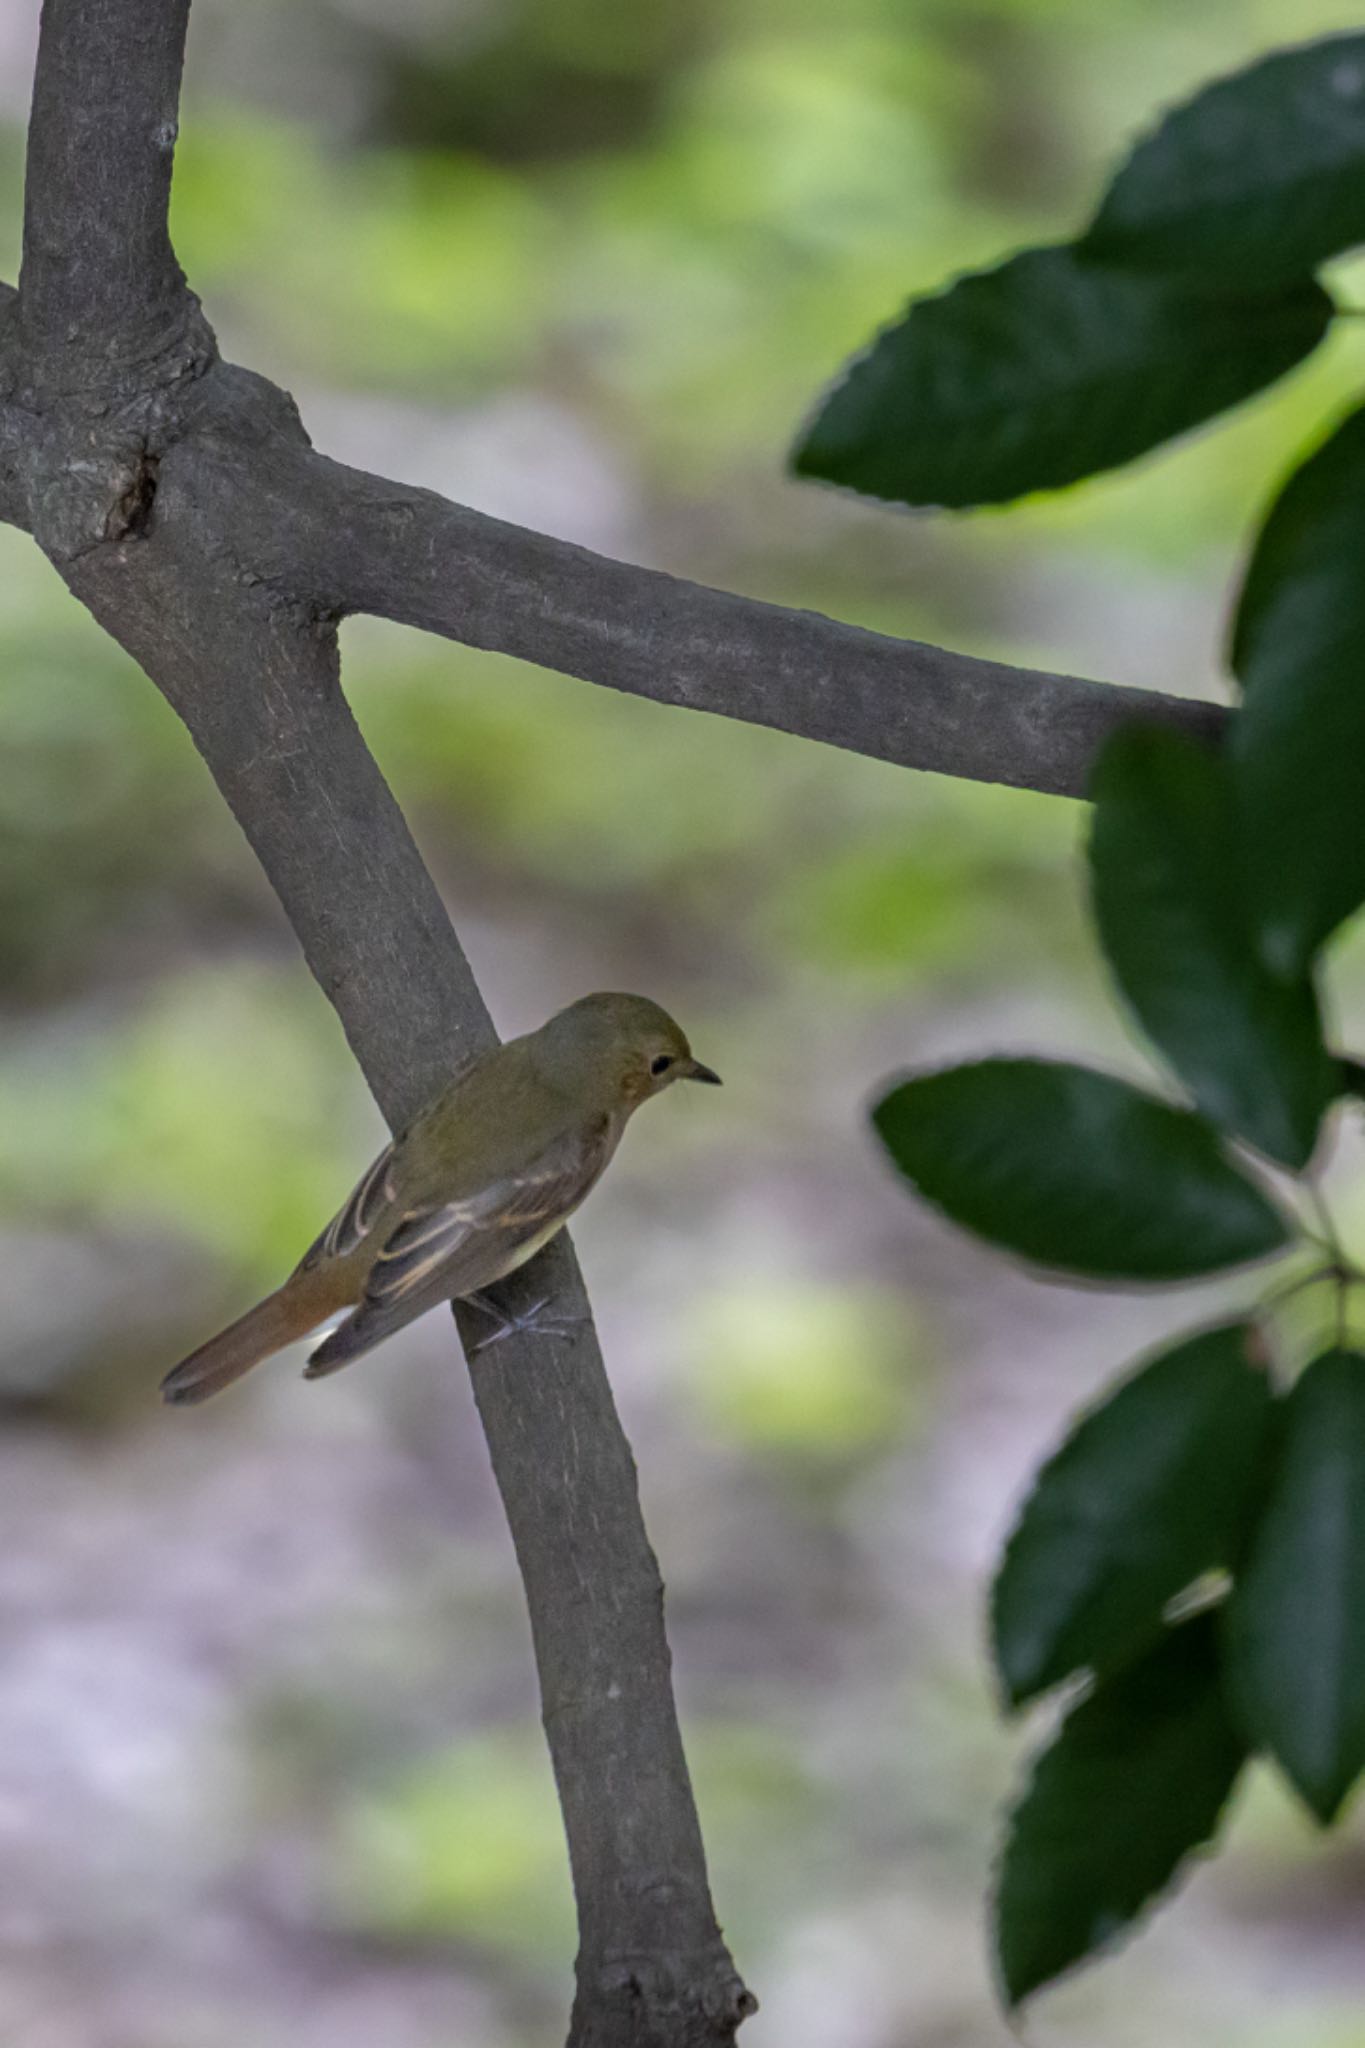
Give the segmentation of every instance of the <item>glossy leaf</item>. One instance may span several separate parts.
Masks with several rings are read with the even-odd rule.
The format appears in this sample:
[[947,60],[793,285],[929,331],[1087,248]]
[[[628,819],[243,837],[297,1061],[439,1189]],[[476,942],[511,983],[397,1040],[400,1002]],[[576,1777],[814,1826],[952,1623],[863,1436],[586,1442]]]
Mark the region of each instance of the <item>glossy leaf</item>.
[[1288,1397],[1284,1436],[1270,1495],[1228,1612],[1231,1678],[1248,1736],[1271,1751],[1320,1822],[1332,1820],[1365,1763],[1365,1356],[1331,1351],[1309,1366]]
[[992,271],[964,277],[938,296],[918,301],[851,364],[825,399],[792,458],[797,472],[910,504],[960,507],[1007,500],[1116,467],[1230,407],[1281,376],[1315,348],[1331,319],[1331,301],[1312,283],[1229,303],[1163,280],[1082,261],[1070,246],[1026,250]]
[[1170,1882],[1185,1858],[1211,1842],[1246,1752],[1223,1698],[1215,1617],[1206,1614],[1166,1632],[1147,1656],[1103,1683],[1070,1713],[1053,1743],[1035,1764],[1026,1793],[1013,1814],[999,1877],[996,1902],[996,1947],[1003,1986],[1010,2006],[1113,1942]]
[[1221,1151],[1215,1131],[1200,1115],[1177,1109],[1114,1077],[1072,1064],[1029,1059],[994,1059],[924,1074],[897,1085],[874,1109],[874,1123],[894,1162],[927,1199],[974,1233],[1041,1265],[1112,1280],[1175,1281],[1260,1258],[1288,1242],[1280,1215]]
[[1365,901],[1365,487],[1365,413],[1353,413],[1283,488],[1256,543],[1238,608],[1231,658],[1246,698],[1232,731],[1232,761],[1245,828],[1250,899],[1262,953],[1273,968],[1287,975],[1301,972],[1337,926]]
[[992,1618],[996,1662],[1008,1697],[1016,1706],[1083,1667],[1104,1671],[1141,1649],[1157,1629],[1164,1606],[1208,1569],[1233,1566],[1242,1545],[1262,1471],[1273,1402],[1267,1377],[1250,1359],[1246,1324],[1203,1331],[1148,1363],[1081,1421],[1039,1475],[1007,1548],[994,1590]]
[[1306,1164],[1340,1076],[1323,1043],[1315,991],[1306,972],[1286,982],[1271,974],[1256,950],[1245,908],[1242,839],[1232,777],[1224,757],[1182,734],[1132,726],[1115,734],[1104,750],[1092,781],[1094,808],[1090,849],[1092,899],[1101,942],[1124,995],[1144,1029],[1173,1065],[1207,1115],[1276,1159],[1298,1169]]
[[1138,145],[1112,182],[1083,246],[1104,260],[1138,264],[1242,289],[1306,275],[1324,259],[1365,240],[1365,34],[1354,32],[1278,52],[1206,87],[1167,115]]

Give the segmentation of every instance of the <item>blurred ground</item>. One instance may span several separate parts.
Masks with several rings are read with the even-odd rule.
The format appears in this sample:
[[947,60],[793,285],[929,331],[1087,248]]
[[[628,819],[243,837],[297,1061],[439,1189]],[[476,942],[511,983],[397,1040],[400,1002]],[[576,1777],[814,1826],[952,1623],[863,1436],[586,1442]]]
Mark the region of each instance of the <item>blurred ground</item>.
[[[338,1031],[186,740],[147,684],[72,606],[26,540],[0,537],[0,2040],[25,2048],[540,2048],[562,2039],[573,1924],[516,1575],[448,1322],[436,1315],[325,1388],[303,1388],[289,1359],[202,1414],[163,1413],[152,1392],[167,1363],[291,1264],[380,1137]],[[1192,1305],[1044,1289],[942,1230],[887,1180],[862,1116],[875,1083],[906,1060],[1011,1046],[1134,1061],[1085,942],[1073,805],[938,783],[740,727],[662,710],[371,624],[349,626],[344,653],[353,701],[434,865],[501,1027],[516,1031],[593,986],[639,987],[669,1004],[728,1081],[723,1096],[668,1100],[642,1120],[576,1229],[668,1582],[679,1688],[723,1919],[764,2010],[744,2033],[752,2048],[1002,2048],[981,1934],[994,1831],[1023,1743],[997,1723],[980,1645],[985,1575],[1031,1467],[1082,1398]],[[1080,219],[1108,158],[1161,100],[1281,39],[1354,23],[1344,5],[1003,0],[953,10],[921,0],[655,0],[629,11],[598,0],[197,0],[176,204],[176,242],[228,349],[287,383],[330,451],[625,556],[914,635],[1126,681],[1210,691],[1235,550],[1276,472],[1360,374],[1358,324],[1305,376],[1221,434],[1076,494],[972,521],[910,521],[786,482],[782,451],[821,382],[912,291]],[[1044,2003],[1027,2034],[1062,2048],[1137,2048],[1184,2039],[1257,2048],[1354,2048],[1365,2041],[1365,1845],[1350,1825],[1324,1848],[1267,1784],[1239,1813],[1232,1853],[1125,1955]],[[0,0],[0,227],[15,271],[22,130],[36,4]],[[1361,1018],[1359,949],[1342,968],[1343,1008]]]

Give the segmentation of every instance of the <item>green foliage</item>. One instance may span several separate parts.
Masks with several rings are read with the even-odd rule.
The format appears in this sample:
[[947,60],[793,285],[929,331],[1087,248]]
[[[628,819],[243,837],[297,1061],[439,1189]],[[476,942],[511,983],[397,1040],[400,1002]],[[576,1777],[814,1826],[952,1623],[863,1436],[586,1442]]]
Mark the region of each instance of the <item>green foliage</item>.
[[1169,440],[1261,390],[1313,352],[1333,319],[1334,303],[1311,276],[1323,259],[1365,240],[1365,211],[1359,167],[1365,146],[1365,36],[1351,35],[1280,54],[1210,88],[1167,119],[1117,176],[1091,228],[1070,243],[1024,250],[992,270],[961,278],[945,292],[913,301],[907,313],[851,360],[803,433],[792,456],[796,472],[908,504],[960,507],[1001,502],[1101,473]]
[[1009,1701],[1017,1706],[1083,1668],[1104,1672],[1132,1657],[1157,1633],[1164,1607],[1206,1573],[1238,1562],[1261,1475],[1273,1402],[1268,1377],[1253,1360],[1254,1331],[1244,1322],[1203,1332],[1150,1361],[1080,1422],[1040,1473],[1004,1555],[994,1588],[992,1616],[995,1660]]
[[1073,851],[1072,822],[1063,808],[1024,792],[1007,792],[946,778],[924,778],[910,807],[899,788],[888,788],[885,812],[872,807],[873,790],[862,785],[859,804],[830,819],[837,798],[833,774],[825,773],[819,798],[821,830],[810,830],[812,792],[801,790],[803,822],[779,867],[779,892],[768,930],[783,945],[837,977],[842,994],[914,988],[932,977],[952,989],[997,982],[1004,971],[1038,972],[1040,932],[1046,932],[1048,966],[1057,971],[1090,943],[1081,919],[1058,917],[1056,878]]
[[462,1938],[535,1959],[568,1953],[572,1937],[572,1903],[562,1855],[562,1833],[549,1766],[541,1746],[527,1737],[488,1733],[418,1761],[353,1802],[341,1819],[333,1856],[333,1904],[339,1918],[353,1926],[380,1930],[390,1939]]
[[902,1081],[876,1106],[873,1121],[894,1162],[925,1197],[966,1229],[1042,1265],[1096,1278],[1148,1282],[1179,1281],[1266,1256],[1288,1242],[1284,1222],[1259,1191],[1223,1153],[1215,1129],[1198,1114],[1171,1106],[1114,1077],[1063,1062],[996,1058]]
[[1324,259],[1365,240],[1365,34],[1351,33],[1273,54],[1234,76],[1215,83],[1172,112],[1138,145],[1110,186],[1082,246],[1097,257],[1239,288],[1301,277]]
[[[415,1947],[463,1941],[534,1967],[567,1962],[573,1948],[574,1914],[553,1779],[539,1734],[528,1729],[488,1729],[377,1772],[358,1794],[354,1776],[366,1767],[364,1756],[347,1756],[341,1784],[327,1794],[339,1807],[325,1845],[327,1902],[337,1923],[349,1931]],[[688,1760],[712,1858],[751,1876],[756,1852],[771,1855],[770,1889],[780,1895],[796,1852],[807,1856],[827,1826],[823,1791],[780,1728],[702,1715],[688,1729]],[[317,1730],[308,1728],[302,1765],[290,1761],[289,1782],[297,1785],[299,1770],[317,1769]],[[758,1898],[746,1910],[765,1929],[775,1917],[771,1899]]]
[[1301,1169],[1313,1152],[1322,1118],[1339,1084],[1338,1068],[1324,1047],[1314,988],[1306,970],[1286,982],[1272,975],[1258,958],[1242,903],[1243,839],[1228,763],[1213,751],[1176,733],[1129,728],[1106,746],[1092,781],[1094,819],[1090,849],[1092,896],[1099,938],[1121,989],[1135,1015],[1209,1117],[1281,1162]]
[[783,1278],[766,1287],[757,1280],[703,1299],[698,1316],[696,1394],[704,1415],[717,1434],[758,1454],[823,1467],[849,1462],[897,1441],[915,1421],[915,1366],[925,1347],[897,1302]]
[[[69,1034],[10,1055],[0,1073],[0,1208],[16,1216],[45,1212],[106,1227],[134,1219],[189,1236],[262,1284],[278,1281],[281,1264],[301,1254],[318,1224],[345,1196],[358,1149],[383,1138],[377,1118],[356,1130],[337,1112],[358,1092],[338,1030],[292,978],[235,964],[154,985],[124,1016],[102,1016],[87,1036]],[[258,1048],[268,1040],[272,1057],[263,1062]]]
[[[459,388],[509,374],[530,346],[524,318],[546,260],[553,227],[536,195],[510,174],[478,160],[375,152],[360,160],[324,156],[299,132],[263,121],[220,118],[193,123],[177,153],[172,220],[177,249],[210,304],[250,297],[261,325],[260,345],[284,358],[312,361],[318,371],[341,382],[381,379],[388,387]],[[333,257],[342,238],[351,261],[366,268],[366,290],[357,293]],[[288,293],[273,288],[282,275],[292,279]]]
[[1235,300],[1212,297],[1166,278],[1097,265],[1067,246],[1026,251],[995,270],[961,279],[941,296],[920,301],[851,366],[821,407],[793,457],[796,472],[910,504],[960,507],[1005,501],[1118,466],[1260,391],[1303,359],[1320,342],[1333,316],[1331,299],[1311,281],[1259,296],[1246,290]]
[[1102,1684],[1069,1714],[1054,1742],[1035,1764],[1027,1791],[1012,1815],[996,1895],[996,1943],[1002,1987],[1012,2006],[1075,1964],[1112,1944],[1167,1886],[1185,1858],[1212,1841],[1246,1753],[1225,1701],[1214,1617],[1205,1615],[1172,1629],[1137,1662]]
[[1365,901],[1365,830],[1342,830],[1344,819],[1365,820],[1365,461],[1365,410],[1353,413],[1291,478],[1272,508],[1255,545],[1238,606],[1231,657],[1246,697],[1233,733],[1232,758],[1244,823],[1251,914],[1267,963],[1282,975],[1300,974],[1337,927]]
[[[66,993],[94,971],[116,964],[123,950],[155,948],[197,906],[204,918],[230,914],[249,890],[226,885],[219,845],[227,834],[199,802],[200,778],[184,764],[181,731],[173,715],[111,642],[79,618],[42,613],[42,624],[9,593],[0,618],[0,990],[7,1002],[29,1004]],[[180,850],[178,863],[166,859],[171,845]]]
[[[957,1223],[1044,1266],[1097,1279],[1169,1281],[1287,1250],[1290,1277],[1253,1317],[1177,1340],[1083,1419],[1039,1476],[1002,1561],[994,1591],[994,1650],[1005,1699],[1018,1705],[1078,1674],[1089,1688],[1039,1762],[1010,1828],[997,1903],[1000,1974],[1012,2004],[1107,1945],[1213,1833],[1245,1752],[1268,1754],[1323,1825],[1337,1816],[1365,1763],[1365,1353],[1352,1348],[1352,1300],[1365,1275],[1346,1255],[1320,1187],[1321,1130],[1335,1100],[1365,1095],[1365,1062],[1325,1044],[1320,1005],[1327,942],[1365,902],[1365,410],[1354,411],[1287,481],[1254,543],[1230,650],[1245,697],[1218,752],[1161,729],[1112,735],[1094,770],[1089,872],[1094,931],[1122,998],[1193,1104],[1166,1103],[1110,1075],[1037,1059],[991,1059],[902,1080],[874,1108],[876,1129],[907,1179]],[[889,497],[959,506],[1013,497],[1096,473],[1220,410],[1309,351],[1332,314],[1311,273],[1365,237],[1365,35],[1355,33],[1270,57],[1197,95],[1137,147],[1077,244],[1029,251],[926,300],[857,358],[802,440],[798,469]],[[1286,1393],[1295,1350],[1281,1341],[1326,1284],[1336,1340]],[[1286,1209],[1270,1206],[1248,1146],[1285,1171]],[[1301,1336],[1322,1351],[1320,1302]]]
[[1365,1765],[1365,1355],[1334,1350],[1311,1363],[1285,1402],[1283,1444],[1255,1540],[1230,1602],[1228,1620],[1232,1680],[1248,1735],[1273,1755],[1321,1823],[1331,1822]]

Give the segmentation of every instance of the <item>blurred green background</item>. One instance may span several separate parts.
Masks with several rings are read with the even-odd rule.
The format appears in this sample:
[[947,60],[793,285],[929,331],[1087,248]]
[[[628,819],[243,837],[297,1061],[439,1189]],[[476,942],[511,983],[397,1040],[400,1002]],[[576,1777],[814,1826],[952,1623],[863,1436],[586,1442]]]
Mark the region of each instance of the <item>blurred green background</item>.
[[[153,1388],[168,1363],[290,1266],[379,1141],[380,1125],[279,914],[176,721],[18,534],[0,537],[0,2042],[32,2048],[540,2048],[562,2040],[573,1947],[571,1907],[517,1578],[449,1323],[436,1315],[321,1390],[281,1361],[202,1414],[163,1413]],[[982,1930],[996,1819],[1029,1737],[998,1725],[981,1647],[985,1576],[1032,1467],[1075,1405],[1192,1305],[1045,1289],[948,1233],[891,1184],[864,1127],[873,1085],[902,1062],[1010,1046],[1134,1062],[1085,936],[1076,805],[931,780],[359,622],[344,630],[351,699],[428,855],[505,1033],[596,986],[638,987],[675,1009],[728,1088],[651,1111],[576,1228],[668,1584],[679,1690],[723,1923],[764,2008],[743,2034],[751,2048],[1002,2048]],[[196,0],[174,212],[176,244],[228,351],[286,383],[329,451],[615,554],[972,651],[1193,693],[1219,692],[1219,647],[1236,553],[1277,473],[1365,371],[1365,328],[1346,322],[1307,372],[1212,436],[1069,495],[966,521],[903,518],[786,481],[783,450],[825,379],[912,291],[1078,224],[1119,148],[1162,101],[1282,40],[1357,23],[1350,8],[1298,0],[981,0],[636,0]],[[1365,1836],[1349,1825],[1323,1847],[1267,1781],[1241,1803],[1231,1853],[1129,1952],[1047,2000],[1029,2038],[1079,2048],[1199,2041],[1253,2048],[1365,2045]],[[0,274],[14,276],[35,0],[0,0]],[[1358,946],[1338,975],[1343,1006],[1365,983]]]

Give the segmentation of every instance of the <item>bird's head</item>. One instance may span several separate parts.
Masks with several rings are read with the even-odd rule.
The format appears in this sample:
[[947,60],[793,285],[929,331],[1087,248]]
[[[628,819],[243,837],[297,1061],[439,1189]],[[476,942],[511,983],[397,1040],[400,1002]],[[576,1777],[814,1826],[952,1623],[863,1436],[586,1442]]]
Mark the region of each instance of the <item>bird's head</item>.
[[621,993],[597,993],[583,998],[549,1020],[538,1035],[547,1063],[575,1078],[591,1072],[609,1092],[631,1109],[679,1079],[719,1084],[720,1076],[693,1056],[686,1034],[664,1009],[647,998]]

